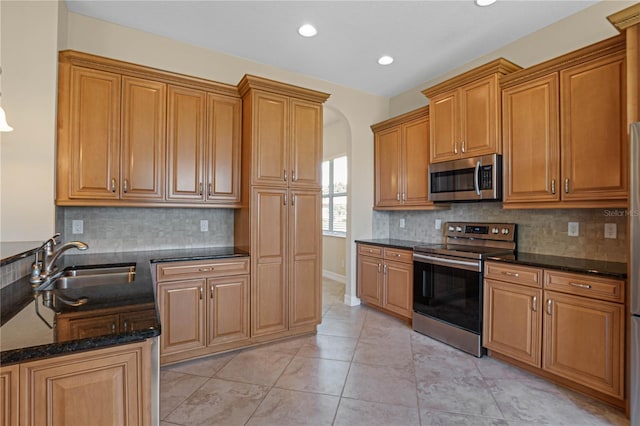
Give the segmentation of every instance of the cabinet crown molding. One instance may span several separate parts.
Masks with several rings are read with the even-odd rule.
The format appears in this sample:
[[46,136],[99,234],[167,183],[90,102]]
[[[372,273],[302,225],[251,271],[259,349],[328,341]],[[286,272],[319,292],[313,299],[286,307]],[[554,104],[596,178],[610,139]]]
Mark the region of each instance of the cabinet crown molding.
[[626,46],[626,38],[624,33],[623,33],[566,54],[527,68],[521,70],[505,76],[500,81],[500,86],[502,89],[516,85],[555,72],[611,54],[624,54]]
[[500,79],[505,75],[510,74],[523,68],[503,58],[502,57],[468,71],[422,91],[421,93],[429,99],[440,94],[457,88],[466,84],[488,76],[494,74],[499,74]]
[[427,105],[394,117],[388,119],[384,121],[374,124],[370,126],[373,131],[376,132],[402,123],[408,121],[422,117],[428,117],[429,113],[429,106]]
[[610,23],[616,27],[620,32],[634,25],[640,24],[640,3],[638,3],[625,9],[615,13],[607,17]]
[[246,74],[237,85],[240,95],[243,96],[251,89],[256,89],[279,94],[303,99],[314,102],[324,103],[330,96],[330,94],[301,87],[257,76]]
[[71,50],[64,50],[59,52],[59,63],[73,65],[130,76],[139,78],[155,80],[161,82],[183,86],[195,89],[198,89],[238,98],[240,97],[236,86],[196,77],[161,70],[154,68],[77,51]]

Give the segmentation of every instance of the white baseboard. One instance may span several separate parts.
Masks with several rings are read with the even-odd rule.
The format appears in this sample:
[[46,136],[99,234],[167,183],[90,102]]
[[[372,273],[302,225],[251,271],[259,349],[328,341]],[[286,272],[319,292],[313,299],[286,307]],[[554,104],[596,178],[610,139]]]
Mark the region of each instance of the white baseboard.
[[361,304],[361,302],[359,298],[354,296],[352,296],[345,294],[344,299],[344,303],[349,306],[357,306]]
[[346,283],[346,276],[338,274],[334,272],[327,270],[323,270],[321,275],[325,278],[335,281],[343,283]]

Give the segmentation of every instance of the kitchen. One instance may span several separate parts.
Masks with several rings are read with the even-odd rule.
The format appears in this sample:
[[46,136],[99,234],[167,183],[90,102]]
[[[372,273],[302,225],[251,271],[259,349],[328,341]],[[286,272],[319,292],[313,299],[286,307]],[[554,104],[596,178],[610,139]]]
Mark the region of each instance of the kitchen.
[[[21,114],[14,113],[13,126],[30,132],[20,136],[30,143],[9,144],[13,135],[3,135],[3,231],[8,233],[7,240],[42,240],[61,226],[54,226],[53,183],[55,108],[55,83],[47,77],[56,73],[58,48],[70,48],[131,61],[148,63],[162,69],[176,69],[187,74],[205,76],[235,84],[240,77],[230,70],[211,73],[214,64],[230,59],[172,42],[60,10],[64,5],[48,4],[44,10],[19,11],[19,16],[11,15],[12,6],[3,4],[3,105],[11,118],[11,111],[29,110],[31,114],[21,119]],[[269,76],[305,87],[312,87],[333,94],[325,106],[336,108],[347,116],[352,130],[351,138],[352,170],[359,170],[350,176],[351,194],[351,218],[350,239],[379,237],[412,238],[417,234],[424,235],[425,240],[439,236],[432,223],[437,219],[467,221],[482,219],[519,223],[524,234],[520,239],[520,246],[540,252],[551,238],[552,254],[566,254],[578,257],[591,257],[595,246],[602,256],[616,256],[611,259],[624,261],[625,217],[615,216],[606,218],[617,224],[618,239],[605,241],[603,248],[594,236],[604,222],[601,211],[585,210],[571,210],[571,217],[563,210],[545,210],[538,212],[501,211],[498,205],[486,204],[454,206],[451,211],[426,213],[410,212],[371,212],[373,164],[372,138],[369,126],[386,118],[424,103],[424,97],[417,91],[406,96],[411,100],[392,99],[390,105],[383,99],[308,79],[288,72],[274,74],[251,63],[239,67],[245,72]],[[177,225],[170,230],[148,230],[148,242],[141,238],[126,240],[139,227],[147,229],[142,222],[158,222],[141,218],[140,210],[90,208],[79,212],[66,207],[57,220],[64,220],[65,240],[78,213],[85,215],[85,234],[92,249],[102,251],[125,249],[139,243],[146,248],[168,248],[167,241],[184,239],[186,244],[197,244],[201,233],[188,224],[201,220],[199,211],[172,209],[156,212],[161,218]],[[32,47],[36,63],[27,70],[10,72],[12,55],[20,55],[20,48],[5,50],[5,43],[17,43]],[[615,35],[615,31],[605,19],[614,9],[597,13],[589,42],[579,41],[584,45]],[[226,225],[233,215],[223,211],[207,211],[210,229],[220,233],[221,241],[229,242],[231,237]],[[348,249],[346,268],[350,284],[347,289],[348,296],[355,297],[355,246]],[[107,216],[105,224],[110,239],[101,234],[92,236],[89,218],[101,219],[101,215]],[[564,235],[568,221],[581,223],[578,244]],[[178,65],[167,57],[190,57],[184,50],[201,59]],[[26,176],[49,176],[35,181],[29,178],[18,184],[9,185],[12,176]],[[29,77],[29,84],[21,83],[17,74],[42,73],[43,79]],[[138,40],[145,48],[124,51],[130,40]],[[33,114],[49,126],[32,126]],[[37,32],[24,34],[24,28],[31,28],[37,22]],[[25,204],[24,193],[38,195]],[[18,37],[7,36],[4,31],[15,31]],[[57,35],[66,25],[68,29],[64,36]],[[594,29],[605,26],[604,35]],[[336,103],[342,98],[352,99],[342,104]],[[130,223],[125,229],[113,225]],[[399,226],[401,220],[405,220],[405,229]],[[564,52],[580,46],[567,47]],[[33,110],[33,104],[43,109]],[[229,76],[219,76],[227,71]]]

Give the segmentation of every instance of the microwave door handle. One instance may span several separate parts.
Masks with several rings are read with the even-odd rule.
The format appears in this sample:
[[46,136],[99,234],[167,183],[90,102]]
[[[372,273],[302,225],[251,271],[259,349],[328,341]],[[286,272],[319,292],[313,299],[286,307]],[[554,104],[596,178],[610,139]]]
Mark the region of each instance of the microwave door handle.
[[474,176],[474,186],[476,193],[480,198],[481,194],[481,193],[479,185],[479,174],[481,163],[478,161],[476,164]]

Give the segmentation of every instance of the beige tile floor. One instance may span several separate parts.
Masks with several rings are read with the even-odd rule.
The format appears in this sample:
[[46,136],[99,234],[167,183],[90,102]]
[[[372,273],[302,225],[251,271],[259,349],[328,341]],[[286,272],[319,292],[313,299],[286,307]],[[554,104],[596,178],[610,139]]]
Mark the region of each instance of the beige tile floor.
[[182,363],[161,368],[161,426],[183,425],[432,425],[629,425],[623,414],[585,396],[556,386],[520,370],[486,357],[478,359],[414,332],[406,324],[366,307],[348,307],[342,303],[345,286],[325,279],[323,290],[323,322],[318,328],[318,334],[231,353]]

